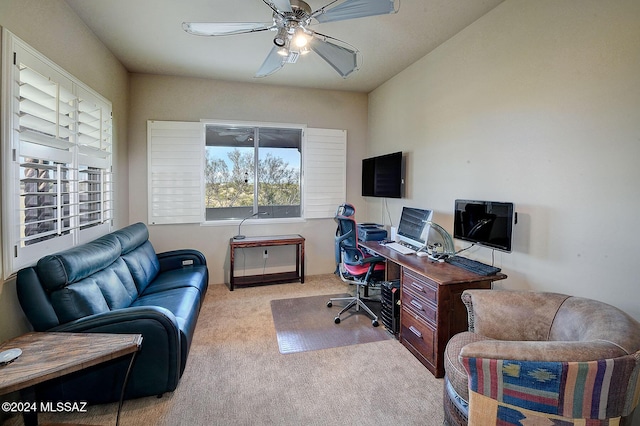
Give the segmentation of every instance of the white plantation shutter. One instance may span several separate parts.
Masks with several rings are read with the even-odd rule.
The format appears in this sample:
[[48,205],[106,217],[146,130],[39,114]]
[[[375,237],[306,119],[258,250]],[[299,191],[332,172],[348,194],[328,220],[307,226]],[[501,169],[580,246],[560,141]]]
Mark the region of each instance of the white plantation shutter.
[[110,231],[113,199],[111,180],[111,104],[106,100],[4,29],[3,36],[3,116],[2,162],[3,227],[2,231],[4,278],[25,266],[32,264],[44,255],[59,251]]
[[[72,227],[71,219],[73,175],[72,128],[76,99],[72,92],[72,82],[62,76],[51,73],[46,77],[37,71],[39,60],[25,51],[19,57],[16,55],[17,80],[14,90],[18,113],[13,128],[18,143],[15,150],[19,172],[19,196],[18,203],[19,239],[18,250],[46,240],[69,234]],[[34,64],[32,68],[25,64]]]
[[346,147],[347,139],[346,130],[322,129],[307,128],[306,133],[305,144],[303,148],[304,165],[303,169],[304,177],[304,217],[308,219],[319,218],[330,218],[334,217],[337,206],[345,202],[346,196]]
[[[112,157],[112,127],[111,108],[87,90],[81,88],[77,89],[78,97],[78,111],[77,115],[78,127],[77,132],[78,162],[78,213],[81,235],[87,233],[86,237],[81,237],[84,241],[93,239],[96,232],[95,227],[107,226],[113,218],[113,187],[111,167]],[[103,232],[109,232],[106,228]]]
[[204,125],[199,122],[182,122],[148,121],[147,131],[148,139],[148,224],[204,223],[204,170],[205,158]]

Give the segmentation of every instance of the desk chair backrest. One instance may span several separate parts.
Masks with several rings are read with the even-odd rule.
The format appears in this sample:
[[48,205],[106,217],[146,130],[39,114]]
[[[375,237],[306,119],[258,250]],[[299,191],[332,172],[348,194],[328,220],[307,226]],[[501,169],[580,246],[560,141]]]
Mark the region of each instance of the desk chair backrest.
[[339,206],[336,212],[334,219],[338,225],[336,233],[335,243],[336,253],[336,263],[344,263],[347,265],[356,265],[361,263],[362,253],[358,247],[357,230],[357,225],[355,219],[355,209],[353,205],[346,203]]
[[347,272],[354,277],[361,277],[365,283],[374,278],[374,272],[378,272],[383,273],[385,268],[384,263],[384,259],[377,256],[372,256],[364,253],[358,245],[358,237],[357,224],[354,218],[355,209],[349,204],[345,204],[340,206],[334,219],[338,225],[337,234],[335,238],[336,259],[339,271],[341,263]]

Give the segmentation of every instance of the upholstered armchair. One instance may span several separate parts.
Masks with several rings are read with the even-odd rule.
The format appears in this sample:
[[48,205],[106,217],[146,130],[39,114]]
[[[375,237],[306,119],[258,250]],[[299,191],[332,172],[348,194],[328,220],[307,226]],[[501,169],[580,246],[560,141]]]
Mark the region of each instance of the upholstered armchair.
[[576,424],[598,425],[631,424],[634,411],[640,400],[640,323],[615,307],[593,300],[553,293],[497,290],[466,290],[461,297],[468,310],[469,330],[456,335],[449,341],[445,353],[445,381],[444,392],[445,422],[452,425],[465,424],[475,425]]

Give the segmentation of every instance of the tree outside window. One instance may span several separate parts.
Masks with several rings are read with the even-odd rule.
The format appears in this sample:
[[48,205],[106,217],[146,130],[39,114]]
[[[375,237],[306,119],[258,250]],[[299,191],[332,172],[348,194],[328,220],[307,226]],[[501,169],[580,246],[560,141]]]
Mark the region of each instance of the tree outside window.
[[242,219],[259,212],[266,212],[269,216],[256,216],[260,218],[272,218],[301,217],[301,160],[302,128],[290,128],[252,127],[208,125],[206,129],[205,202],[207,220]]

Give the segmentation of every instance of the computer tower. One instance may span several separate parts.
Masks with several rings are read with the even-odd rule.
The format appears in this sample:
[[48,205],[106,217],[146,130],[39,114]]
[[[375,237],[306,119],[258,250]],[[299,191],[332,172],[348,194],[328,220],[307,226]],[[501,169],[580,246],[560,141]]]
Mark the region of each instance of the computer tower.
[[380,286],[381,290],[381,309],[380,314],[381,320],[388,332],[392,334],[397,338],[399,333],[400,325],[400,308],[399,304],[400,294],[400,281],[398,280],[382,282]]

